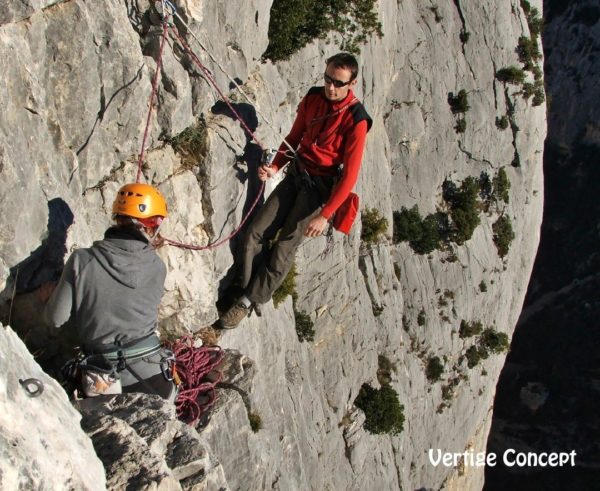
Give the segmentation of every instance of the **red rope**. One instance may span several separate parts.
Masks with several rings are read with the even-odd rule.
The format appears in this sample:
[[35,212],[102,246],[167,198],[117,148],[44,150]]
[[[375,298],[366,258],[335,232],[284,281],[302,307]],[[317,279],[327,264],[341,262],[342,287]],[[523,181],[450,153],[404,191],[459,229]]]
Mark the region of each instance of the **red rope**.
[[163,238],[164,242],[179,248],[191,250],[197,250],[197,251],[213,249],[225,243],[234,237],[238,233],[249,218],[259,201],[264,191],[265,183],[263,182],[256,198],[247,214],[243,218],[238,227],[226,237],[216,242],[203,246],[199,246],[181,243],[167,238]]
[[138,168],[137,172],[136,183],[139,182],[142,174],[142,166],[144,158],[146,145],[153,108],[153,102],[157,92],[158,82],[158,78],[161,68],[163,51],[165,42],[167,36],[168,22],[168,16],[165,16],[163,23],[163,29],[159,53],[157,60],[156,70],[153,77],[152,84],[152,90],[150,98],[148,114],[142,142],[142,144],[138,161]]
[[171,29],[182,45],[185,50],[200,69],[205,77],[214,88],[222,99],[224,101],[243,127],[250,137],[257,143],[260,148],[264,151],[266,147],[263,145],[246,123],[239,113],[234,108],[225,94],[220,89],[210,71],[202,63],[197,56],[191,49],[186,42],[181,36],[175,26],[171,28]]
[[[203,346],[197,349],[193,345],[193,338],[185,337],[176,341],[171,347],[175,357],[175,368],[177,375],[181,382],[175,403],[177,416],[181,420],[191,425],[195,425],[202,415],[212,408],[216,400],[215,387],[222,377],[222,373],[215,368],[222,362],[224,354],[220,347],[211,347]],[[204,396],[207,400],[201,401]]]

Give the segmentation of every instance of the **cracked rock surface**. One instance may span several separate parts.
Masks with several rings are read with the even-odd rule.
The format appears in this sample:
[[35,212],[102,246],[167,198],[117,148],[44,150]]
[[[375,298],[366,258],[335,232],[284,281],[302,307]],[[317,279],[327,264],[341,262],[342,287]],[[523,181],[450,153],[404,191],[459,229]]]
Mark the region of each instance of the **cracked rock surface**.
[[[435,11],[423,2],[382,0],[377,7],[384,35],[362,46],[357,93],[374,119],[356,189],[363,209],[376,208],[388,221],[387,231],[376,244],[362,244],[360,215],[349,236],[335,235],[330,253],[323,257],[325,237],[306,241],[297,252],[296,309],[314,321],[314,341],[298,341],[291,297],[277,307],[266,303],[261,318],[253,316],[221,337],[220,346],[240,352],[239,373],[253,373],[221,391],[221,401],[201,438],[205,449],[190,457],[180,450],[189,437],[184,430],[166,441],[145,431],[143,418],[114,425],[137,442],[122,450],[132,463],[136,455],[157,456],[146,472],[166,488],[202,485],[201,464],[207,455],[216,482],[232,489],[438,489],[450,484],[460,471],[429,464],[426,449],[439,448],[453,452],[484,449],[497,378],[505,355],[493,355],[471,370],[463,357],[472,342],[458,336],[460,322],[477,320],[510,336],[521,309],[537,246],[543,206],[542,148],[545,135],[545,106],[534,107],[519,95],[520,88],[496,81],[496,70],[519,62],[515,49],[520,36],[529,34],[525,16],[517,2],[440,2]],[[60,198],[75,216],[64,245],[68,252],[98,239],[110,222],[111,203],[118,186],[135,179],[161,31],[152,21],[148,0],[18,2],[0,11],[0,107],[0,300],[4,305],[13,295],[16,270],[48,236],[52,199]],[[255,171],[260,150],[231,116],[170,36],[165,50],[155,109],[152,114],[143,175],[166,195],[170,212],[161,233],[174,240],[202,245],[226,237],[237,227],[259,190]],[[265,145],[276,147],[291,125],[298,102],[310,87],[321,83],[324,58],[336,52],[337,39],[313,43],[283,62],[260,61],[268,42],[269,0],[206,2],[190,0],[178,2],[189,27],[231,77],[239,78],[251,102],[229,89],[229,78],[192,39],[188,41]],[[481,223],[467,242],[423,255],[416,254],[407,243],[393,244],[393,212],[416,205],[423,217],[443,207],[442,184],[446,178],[457,183],[486,171],[492,177],[504,166],[511,183],[510,200],[501,212],[510,218],[516,236],[506,257],[499,257],[492,236],[499,209],[480,214]],[[197,331],[218,319],[217,299],[234,282],[240,241],[238,237],[218,249],[195,252],[169,247],[158,249],[169,270],[159,316],[162,331],[177,334]],[[395,366],[390,382],[404,406],[404,431],[394,438],[366,433],[353,403],[363,383],[377,384],[378,355],[385,355]],[[201,122],[203,153],[190,161],[174,149],[173,138]],[[448,95],[464,89],[470,98],[465,133],[456,133],[457,119],[448,106]],[[441,381],[429,382],[425,372],[428,357],[436,356],[445,363]],[[107,467],[107,476],[117,487],[128,481],[132,466]],[[461,489],[480,489],[483,473],[475,469]],[[502,132],[494,122],[510,110],[515,124]],[[263,426],[256,433],[250,428],[249,411],[259,415]],[[122,408],[95,421],[99,425],[123,417]],[[176,471],[166,463],[185,456]],[[521,167],[510,166],[518,154]]]

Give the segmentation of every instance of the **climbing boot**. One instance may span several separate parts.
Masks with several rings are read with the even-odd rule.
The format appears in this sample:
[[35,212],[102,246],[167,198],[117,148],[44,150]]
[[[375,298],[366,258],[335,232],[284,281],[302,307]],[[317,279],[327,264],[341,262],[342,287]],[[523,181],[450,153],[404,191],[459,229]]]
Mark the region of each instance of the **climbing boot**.
[[224,313],[219,319],[221,328],[226,329],[232,329],[238,326],[238,325],[243,319],[249,315],[251,311],[251,307],[246,307],[242,302],[237,302]]

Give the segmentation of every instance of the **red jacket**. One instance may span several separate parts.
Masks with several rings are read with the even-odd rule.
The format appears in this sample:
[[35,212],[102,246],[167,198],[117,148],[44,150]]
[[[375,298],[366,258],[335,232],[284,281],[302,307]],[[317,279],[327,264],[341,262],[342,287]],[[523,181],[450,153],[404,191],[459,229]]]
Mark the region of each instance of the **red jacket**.
[[[342,174],[331,195],[321,212],[322,216],[329,219],[351,192],[357,180],[367,133],[373,123],[363,106],[355,97],[351,89],[344,101],[330,102],[325,96],[323,87],[312,87],[299,104],[295,121],[286,140],[307,163],[306,169],[309,174],[314,175],[337,176],[339,168],[343,164]],[[285,154],[287,146],[283,143],[271,167],[278,170],[290,160]]]

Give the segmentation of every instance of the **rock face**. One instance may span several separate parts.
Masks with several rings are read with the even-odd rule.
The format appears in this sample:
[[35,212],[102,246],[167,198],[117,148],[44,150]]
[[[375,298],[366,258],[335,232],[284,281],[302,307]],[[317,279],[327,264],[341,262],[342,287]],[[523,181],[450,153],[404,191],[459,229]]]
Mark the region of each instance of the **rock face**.
[[[510,336],[519,314],[537,246],[542,210],[542,145],[545,135],[545,109],[520,97],[520,87],[500,83],[494,78],[497,69],[519,63],[515,50],[519,37],[529,32],[521,7],[497,2],[445,2],[433,8],[415,0],[377,3],[384,36],[362,47],[360,81],[357,91],[374,120],[357,189],[363,208],[377,208],[388,221],[387,236],[374,245],[361,244],[359,219],[348,237],[336,236],[331,252],[321,259],[325,238],[306,241],[297,254],[297,308],[314,321],[314,342],[298,342],[291,299],[278,306],[264,305],[262,317],[245,320],[239,329],[224,334],[220,345],[238,350],[252,361],[255,374],[240,393],[230,394],[227,407],[217,411],[204,434],[209,455],[222,465],[225,481],[231,489],[351,489],[482,488],[483,473],[431,465],[426,454],[430,447],[452,452],[484,449],[495,385],[505,357],[496,354],[469,370],[464,354],[473,341],[458,336],[461,320],[480,322]],[[16,269],[46,236],[49,201],[60,196],[76,216],[65,245],[69,250],[91,244],[108,225],[112,198],[119,185],[134,180],[162,32],[146,1],[71,1],[35,3],[0,14],[0,60],[7,69],[0,83],[0,200],[3,212],[0,230],[0,276],[6,300],[12,295]],[[163,57],[156,109],[152,114],[144,176],[165,192],[171,213],[162,232],[171,239],[202,244],[228,236],[253,201],[258,187],[254,171],[259,151],[190,62],[170,36]],[[335,40],[309,45],[284,63],[259,60],[266,47],[270,1],[188,2],[178,2],[185,22],[230,76],[240,79],[252,103],[231,91],[234,104],[264,145],[277,146],[290,125],[299,100],[311,86],[321,84],[324,58],[336,51]],[[493,176],[504,166],[511,184],[509,202],[480,215],[481,222],[468,242],[422,256],[392,240],[392,212],[417,205],[423,216],[443,208],[442,185],[446,178],[458,184],[468,177]],[[194,331],[217,320],[216,300],[235,277],[236,240],[213,251],[192,252],[165,246],[159,252],[170,270],[161,309],[161,328],[173,332]],[[363,383],[377,386],[378,355],[385,355],[395,367],[391,382],[404,406],[404,431],[396,437],[370,435],[361,427],[362,413],[352,405]],[[511,218],[515,238],[506,257],[498,257],[491,228],[501,214]],[[171,138],[196,125],[195,141],[204,148],[201,159],[186,159],[169,144]],[[456,133],[457,117],[448,105],[448,95],[464,89],[469,97],[466,131]],[[224,90],[231,81],[188,34],[188,41]],[[427,360],[436,356],[444,363],[441,380],[431,383],[426,376]],[[254,434],[249,425],[249,408],[261,418],[263,428]],[[512,128],[501,131],[494,122],[510,112]]]
[[597,158],[600,142],[598,127],[598,105],[594,103],[600,95],[597,80],[600,70],[599,58],[600,2],[584,0],[568,3],[550,0],[544,3],[546,25],[543,33],[547,90],[552,102],[548,117],[548,136],[544,151],[545,207],[540,246],[523,310],[516,329],[510,353],[499,381],[492,427],[488,444],[489,450],[501,453],[508,448],[538,452],[554,449],[576,450],[576,466],[552,470],[495,468],[486,470],[486,490],[520,487],[589,489],[596,485],[600,452],[597,435],[600,418],[595,406],[598,398],[598,357],[600,301],[597,291],[600,287],[599,262],[600,237],[592,224],[600,212],[600,205],[597,200],[600,178]]
[[81,416],[71,405],[62,387],[53,379],[44,373],[22,342],[12,329],[0,325],[0,398],[2,405],[0,417],[0,489],[78,489],[105,490],[105,474],[102,464],[96,456],[90,440],[79,426]]

